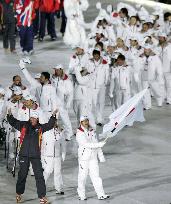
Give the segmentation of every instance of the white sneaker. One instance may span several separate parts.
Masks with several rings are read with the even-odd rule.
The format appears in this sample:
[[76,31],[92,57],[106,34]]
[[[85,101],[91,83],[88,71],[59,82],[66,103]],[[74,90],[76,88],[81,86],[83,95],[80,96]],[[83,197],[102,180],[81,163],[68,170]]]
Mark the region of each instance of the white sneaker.
[[100,200],[104,200],[110,198],[110,196],[108,195],[104,195],[97,198]]
[[33,55],[34,54],[34,50],[30,50],[28,53],[29,55]]
[[85,197],[79,197],[79,200],[83,201],[88,199]]

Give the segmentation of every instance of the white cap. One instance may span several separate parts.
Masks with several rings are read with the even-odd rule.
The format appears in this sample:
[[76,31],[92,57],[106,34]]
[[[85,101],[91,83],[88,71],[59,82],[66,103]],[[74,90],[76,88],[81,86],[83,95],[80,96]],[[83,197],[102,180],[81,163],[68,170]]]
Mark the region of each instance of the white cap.
[[0,94],[5,95],[5,91],[1,86],[0,89]]
[[27,95],[23,94],[23,99],[26,100],[33,100],[34,102],[34,97],[32,95],[28,94]]
[[85,120],[89,120],[88,116],[81,116],[80,118],[80,122],[84,121]]
[[79,44],[75,47],[78,48],[83,49],[84,51],[85,47],[83,44]]
[[37,111],[32,111],[30,114],[30,118],[37,118],[38,120],[39,116],[39,115]]
[[35,74],[34,78],[36,79],[40,79],[41,75],[41,73],[36,73],[38,74]]
[[64,69],[63,65],[61,64],[59,64],[55,66],[56,67],[52,69]]
[[158,35],[159,37],[163,37],[167,38],[167,37],[166,33],[162,32],[161,31]]
[[99,51],[101,54],[101,50],[97,47],[95,47],[94,50]]
[[144,45],[141,46],[145,49],[148,49],[153,50],[153,46],[149,44],[145,43]]
[[14,87],[13,88],[14,94],[17,95],[22,95],[22,91],[20,87],[16,86]]

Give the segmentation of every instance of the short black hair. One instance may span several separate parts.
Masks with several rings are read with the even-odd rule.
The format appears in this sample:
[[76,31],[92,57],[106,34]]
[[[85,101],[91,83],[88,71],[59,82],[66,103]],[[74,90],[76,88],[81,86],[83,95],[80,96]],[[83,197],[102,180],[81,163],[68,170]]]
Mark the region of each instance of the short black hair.
[[104,45],[103,42],[97,42],[95,46],[96,48],[96,46],[100,46],[102,50],[104,49]]
[[42,72],[41,75],[42,75],[46,78],[44,79],[48,79],[49,80],[50,79],[50,75],[49,72]]
[[13,81],[14,81],[16,77],[21,77],[19,75],[15,75],[14,77],[13,75]]
[[127,18],[129,17],[128,14],[128,9],[126,8],[121,8],[120,11],[121,13],[122,11],[123,15],[124,13]]
[[166,12],[165,14],[164,12],[164,21],[167,21],[168,17],[171,16],[171,13],[170,12]]
[[117,57],[117,61],[118,59],[124,61],[125,61],[125,56],[121,54]]
[[95,55],[99,55],[100,57],[100,51],[96,50],[93,50],[93,57]]

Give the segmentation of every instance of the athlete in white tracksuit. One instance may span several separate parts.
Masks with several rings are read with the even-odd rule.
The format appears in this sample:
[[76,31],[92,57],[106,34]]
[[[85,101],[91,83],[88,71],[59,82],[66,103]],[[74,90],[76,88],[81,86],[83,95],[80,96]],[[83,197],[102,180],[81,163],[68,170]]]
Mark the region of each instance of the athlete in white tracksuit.
[[78,151],[79,172],[78,173],[78,187],[77,191],[79,196],[79,199],[84,200],[86,200],[85,189],[86,181],[88,174],[89,174],[95,190],[98,197],[98,199],[105,199],[109,197],[109,196],[105,194],[102,183],[102,179],[100,178],[99,174],[98,157],[100,161],[101,162],[105,162],[105,159],[102,150],[100,148],[104,146],[105,142],[98,142],[97,137],[95,132],[89,125],[89,121],[87,117],[83,115],[80,119],[80,128],[77,129],[76,138],[77,141],[79,146]]
[[67,125],[64,124],[65,134],[67,139],[68,139],[69,141],[73,134],[72,127],[69,117],[69,110],[73,101],[73,85],[67,74],[65,74],[64,70],[62,65],[58,65],[53,69],[55,70],[55,74],[53,74],[51,81],[53,86],[55,87],[56,94],[60,101],[61,101],[61,105],[63,106],[63,110],[65,110],[65,115],[67,123]]
[[56,194],[60,194],[62,195],[64,194],[63,189],[63,183],[61,165],[61,161],[63,161],[65,160],[66,152],[66,143],[64,133],[64,131],[57,126],[59,125],[56,125],[48,134],[46,139],[46,143],[43,142],[42,145],[42,153],[41,151],[42,157],[42,162],[44,170],[44,178],[46,183],[48,179],[51,174],[54,173],[54,184],[56,192]]
[[[22,96],[22,92],[21,89],[18,89],[13,91],[13,94],[10,100],[9,101],[5,101],[2,112],[0,118],[1,116],[1,121],[5,118],[8,112],[8,110],[11,110],[12,113],[15,118],[17,118],[19,108],[22,106],[21,100]],[[7,140],[6,138],[8,152],[10,160],[14,158],[14,140],[18,140],[19,133],[20,132],[11,127],[11,126],[8,122],[6,127],[7,135]]]
[[88,115],[88,116],[90,119],[90,123],[93,128],[96,128],[95,120],[93,115],[92,112],[91,107],[89,102],[89,98],[92,96],[91,93],[91,89],[88,88],[88,84],[90,83],[90,75],[87,70],[81,70],[81,68],[77,67],[75,69],[75,76],[76,80],[74,92],[74,99],[73,103],[74,111],[76,115],[78,124],[79,126],[80,120],[79,122],[81,115]]
[[126,66],[125,58],[123,55],[119,55],[116,62],[113,67],[112,70],[110,85],[109,92],[109,96],[113,99],[112,102],[112,106],[113,110],[117,109],[118,108],[127,101],[130,97],[130,83],[131,85],[130,71],[131,67],[127,65]]
[[164,80],[163,73],[162,63],[160,59],[156,54],[152,52],[152,47],[149,45],[145,45],[144,48],[144,54],[140,56],[141,60],[141,64],[140,64],[142,71],[142,87],[143,89],[148,88],[148,90],[145,95],[143,100],[145,109],[150,109],[152,105],[151,104],[151,92],[153,93],[156,100],[158,106],[162,106],[163,100],[163,90],[162,88],[164,84]]
[[66,13],[67,21],[66,28],[64,38],[64,43],[72,47],[80,44],[85,42],[86,38],[86,34],[84,26],[83,28],[84,20],[83,11],[87,10],[87,9],[89,5],[88,0],[81,0],[77,1],[73,0],[65,0],[64,3],[65,15]]
[[[64,125],[66,131],[69,130],[71,130],[70,125],[71,127],[71,122],[70,122],[67,110],[65,109],[62,103],[58,97],[57,98],[55,87],[47,81],[43,86],[41,85],[42,84],[32,77],[26,68],[25,64],[22,59],[21,61],[20,59],[20,63],[19,65],[25,77],[30,84],[34,87],[36,95],[37,101],[39,103],[40,107],[46,114],[46,121],[44,122],[47,122],[52,112],[58,108],[59,112],[60,112],[60,116]],[[71,133],[69,133],[66,136],[67,139],[70,140],[70,137]]]
[[165,91],[164,98],[166,98],[166,102],[167,104],[171,104],[171,46],[168,42],[167,44],[167,38],[166,34],[162,33],[163,34],[159,34],[159,46],[157,48],[158,53],[159,51],[159,55],[162,62],[163,68],[164,77],[165,83]]
[[[0,88],[0,114],[1,116],[5,103],[5,99],[4,101],[5,93],[5,89],[1,87]],[[2,125],[3,117],[2,119],[0,116],[0,128]]]
[[106,60],[103,59],[100,55],[100,51],[96,50],[94,50],[93,53],[93,59],[90,59],[86,66],[86,68],[90,74],[90,83],[88,86],[89,90],[90,89],[92,96],[90,96],[89,101],[91,107],[93,107],[90,109],[95,111],[94,116],[96,117],[96,121],[98,125],[101,125],[103,122],[103,114],[105,102],[105,99],[106,87],[108,83],[109,77],[109,66]]
[[76,49],[75,53],[70,59],[69,64],[69,68],[68,72],[69,76],[73,83],[74,86],[75,83],[75,78],[74,69],[77,67],[86,67],[87,62],[89,58],[89,54],[87,53],[85,53],[85,49],[83,45],[80,45],[76,47]]

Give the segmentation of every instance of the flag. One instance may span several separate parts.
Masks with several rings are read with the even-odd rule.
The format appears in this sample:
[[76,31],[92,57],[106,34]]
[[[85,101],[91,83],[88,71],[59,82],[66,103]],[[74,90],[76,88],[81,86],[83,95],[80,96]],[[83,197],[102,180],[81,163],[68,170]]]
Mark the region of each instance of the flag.
[[147,90],[148,89],[144,89],[144,90],[140,92],[131,98],[114,112],[109,116],[109,120],[110,120],[103,128],[103,133],[99,135],[100,139],[104,138],[108,137],[107,138],[116,136],[116,135],[121,129],[127,125],[130,126],[132,126],[135,121],[144,122],[145,120],[143,113],[143,110],[142,99]]
[[23,26],[27,26],[30,27],[31,26],[32,18],[33,4],[32,0],[26,7],[24,11],[24,12],[21,13],[20,18],[21,23]]

